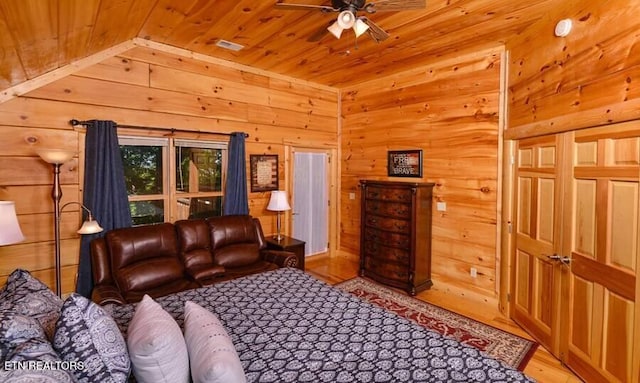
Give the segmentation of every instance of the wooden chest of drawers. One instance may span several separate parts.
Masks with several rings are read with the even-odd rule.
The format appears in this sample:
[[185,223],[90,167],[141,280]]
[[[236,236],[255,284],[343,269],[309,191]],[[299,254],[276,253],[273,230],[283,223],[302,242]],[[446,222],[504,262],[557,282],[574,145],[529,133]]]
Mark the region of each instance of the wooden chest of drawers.
[[431,287],[431,237],[432,197],[433,183],[394,182],[362,180],[360,183],[362,190],[360,260],[360,275],[368,277],[385,284],[403,289],[411,295]]

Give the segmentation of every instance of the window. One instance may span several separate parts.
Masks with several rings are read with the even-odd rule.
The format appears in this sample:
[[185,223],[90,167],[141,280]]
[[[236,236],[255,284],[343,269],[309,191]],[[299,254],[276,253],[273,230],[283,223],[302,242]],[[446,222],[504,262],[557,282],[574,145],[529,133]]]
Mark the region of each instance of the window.
[[227,143],[166,138],[121,137],[119,139],[132,218],[135,225],[175,221],[181,219],[217,216],[222,215],[223,184],[225,179]]

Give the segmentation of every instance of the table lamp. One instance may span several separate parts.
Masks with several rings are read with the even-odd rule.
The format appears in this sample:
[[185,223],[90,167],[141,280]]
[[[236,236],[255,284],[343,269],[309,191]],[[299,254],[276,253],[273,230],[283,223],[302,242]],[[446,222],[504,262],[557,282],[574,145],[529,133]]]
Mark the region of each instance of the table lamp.
[[0,246],[4,246],[20,242],[25,240],[19,225],[15,209],[15,203],[12,201],[0,201]]
[[286,191],[272,191],[270,200],[266,210],[277,211],[277,235],[273,237],[280,242],[284,238],[281,234],[281,215],[283,211],[286,211],[291,209],[287,199]]

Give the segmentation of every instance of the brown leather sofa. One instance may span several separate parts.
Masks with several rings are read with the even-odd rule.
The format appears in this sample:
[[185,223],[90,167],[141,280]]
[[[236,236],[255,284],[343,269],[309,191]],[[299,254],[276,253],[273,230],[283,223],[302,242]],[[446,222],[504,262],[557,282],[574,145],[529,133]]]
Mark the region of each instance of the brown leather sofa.
[[167,223],[111,230],[102,238],[95,239],[91,244],[92,269],[94,282],[92,300],[99,304],[114,303],[120,304],[138,302],[146,294],[157,297],[247,275],[275,269],[279,267],[296,267],[297,259],[294,253],[283,251],[267,250],[263,232],[259,221],[251,216],[223,216],[214,218],[177,221],[175,224]]

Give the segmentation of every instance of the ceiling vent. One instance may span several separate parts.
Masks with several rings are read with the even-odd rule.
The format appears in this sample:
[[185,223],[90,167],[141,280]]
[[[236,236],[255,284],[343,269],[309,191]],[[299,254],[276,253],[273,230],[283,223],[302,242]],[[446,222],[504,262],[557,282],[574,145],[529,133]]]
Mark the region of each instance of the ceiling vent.
[[216,46],[226,49],[234,51],[238,51],[244,48],[244,46],[239,44],[224,40],[221,39],[216,42]]

